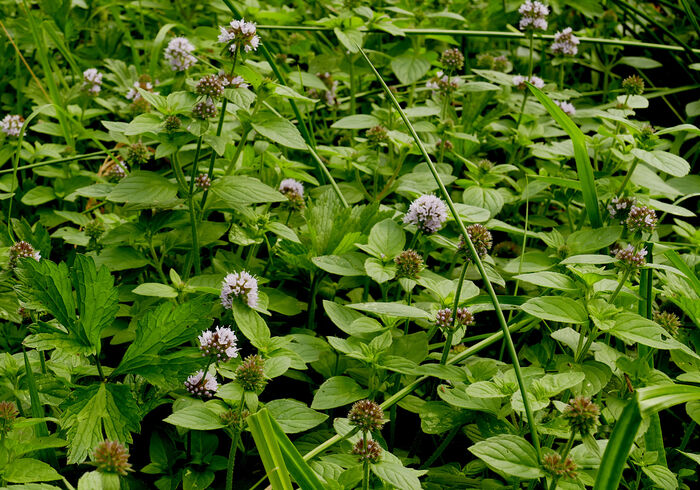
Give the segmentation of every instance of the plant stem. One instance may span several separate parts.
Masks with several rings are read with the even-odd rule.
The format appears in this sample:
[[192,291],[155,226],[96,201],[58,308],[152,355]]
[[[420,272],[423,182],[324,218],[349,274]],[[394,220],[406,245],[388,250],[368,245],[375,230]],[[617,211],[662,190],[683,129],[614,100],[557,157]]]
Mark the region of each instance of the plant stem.
[[639,161],[636,157],[633,161],[629,170],[626,174],[622,184],[617,192],[617,196],[621,195],[630,179]]
[[461,270],[460,277],[457,286],[454,303],[452,311],[451,325],[450,325],[445,344],[443,348],[440,364],[444,365],[448,358],[452,343],[453,336],[456,324],[457,314],[461,293],[462,287],[465,277],[469,261],[465,260]]
[[[369,462],[366,458],[363,464],[363,487],[362,485],[363,490],[369,490]],[[365,430],[363,433],[363,444],[365,455],[369,454],[368,453],[368,444],[367,433]]]
[[[192,244],[191,257],[194,262],[195,272],[197,275],[201,274],[200,258],[199,253],[199,245],[197,227],[197,216],[194,207],[194,184],[196,179],[196,175],[198,167],[198,163],[202,142],[202,135],[198,139],[194,159],[192,163],[192,167],[189,186],[188,203],[190,215],[192,238]],[[189,265],[190,261],[188,261],[188,266],[185,270],[185,279],[189,278]]]
[[609,304],[612,304],[618,295],[629,276],[631,272],[631,269],[627,269],[624,274],[616,289],[615,290],[608,301]]
[[461,427],[459,424],[451,429],[449,433],[444,437],[440,445],[436,449],[430,457],[421,467],[421,469],[426,469],[430,467],[440,456],[458,433]]
[[[226,490],[232,490],[233,486],[233,473],[237,449],[241,433],[241,427],[237,427],[232,441],[228,457],[226,479]],[[240,418],[244,402],[245,390],[241,396],[237,412],[237,419],[241,424]]]

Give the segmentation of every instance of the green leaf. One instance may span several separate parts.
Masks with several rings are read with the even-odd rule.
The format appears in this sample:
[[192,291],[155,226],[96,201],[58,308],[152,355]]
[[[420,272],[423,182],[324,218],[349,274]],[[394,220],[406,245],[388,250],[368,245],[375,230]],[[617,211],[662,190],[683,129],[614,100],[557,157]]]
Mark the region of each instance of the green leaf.
[[419,477],[427,473],[427,470],[417,470],[405,467],[400,464],[384,461],[375,464],[371,464],[370,468],[372,472],[383,481],[398,489],[405,490],[419,490],[422,488]]
[[264,406],[269,410],[270,414],[279,424],[282,429],[285,433],[297,433],[305,431],[317,426],[325,421],[329,417],[308,407],[304,403],[291,399],[275,399]]
[[53,187],[42,186],[38,186],[31,189],[22,196],[21,202],[28,206],[38,206],[46,203],[55,199],[56,197]]
[[642,471],[652,480],[656,487],[666,490],[674,490],[678,488],[678,483],[676,475],[666,467],[658,465],[641,466]]
[[588,319],[588,315],[581,303],[571,298],[559,296],[545,296],[533,298],[529,300],[521,306],[522,310],[531,315],[544,320],[578,324],[586,323]]
[[391,68],[399,80],[403,84],[411,84],[421,79],[428,71],[431,65],[430,61],[425,55],[415,54],[411,49],[409,51],[399,56],[392,59],[391,64]]
[[132,293],[144,296],[171,298],[175,298],[178,296],[178,292],[171,286],[165,284],[155,283],[143,283],[132,290]]
[[598,204],[598,200],[593,171],[586,146],[585,137],[583,133],[569,117],[546,95],[541,91],[530,84],[527,85],[530,90],[555,120],[567,133],[570,137],[573,143],[576,165],[577,174],[582,186],[582,192],[586,210],[591,224],[595,228],[600,228],[602,225]]
[[232,302],[232,312],[237,326],[243,334],[252,344],[260,349],[264,347],[270,339],[271,335],[270,331],[265,321],[257,312],[246,305],[238,301]]
[[315,409],[322,410],[344,406],[368,396],[368,390],[364,389],[351,378],[346,376],[334,376],[324,382],[319,388],[314,397],[310,408]]
[[338,129],[367,129],[381,124],[380,120],[374,116],[361,114],[357,114],[344,117],[332,124],[331,128]]
[[683,261],[678,253],[674,250],[667,250],[664,255],[671,261],[673,265],[683,273],[697,295],[700,296],[700,280],[693,270]]
[[577,231],[568,236],[566,243],[572,254],[585,254],[597,251],[613,244],[621,237],[623,230],[623,226],[610,226],[594,229],[585,229]]
[[274,142],[286,147],[303,150],[307,148],[306,142],[304,140],[298,129],[288,120],[270,113],[256,116],[251,122],[253,128],[259,133]]
[[314,257],[310,260],[319,268],[330,273],[343,276],[365,276],[364,260],[366,256],[360,253],[354,252],[350,252],[342,255],[326,255]]
[[635,313],[628,312],[624,312],[614,317],[615,325],[607,332],[630,345],[639,344],[645,345],[659,349],[670,349],[677,348],[677,344],[673,342],[670,334],[655,322],[647,319]]
[[141,418],[140,411],[134,399],[128,386],[105,383],[98,383],[85,388],[78,388],[72,394],[61,406],[63,411],[60,422],[61,426],[66,432],[69,443],[68,458],[68,464],[82,463],[96,446],[105,439],[121,442],[125,444],[132,442],[131,432],[139,432]]
[[642,57],[621,57],[618,61],[619,64],[623,64],[637,68],[644,69],[648,69],[657,68],[663,66],[662,64],[657,61],[650,58]]
[[529,480],[542,477],[544,473],[538,463],[537,453],[534,447],[522,437],[508,434],[503,434],[479,442],[470,447],[469,451],[486,463],[494,471],[519,478],[525,480]]
[[394,278],[396,273],[396,265],[392,262],[386,263],[379,259],[370,256],[365,262],[364,267],[367,275],[375,281],[380,284],[384,283]]
[[109,247],[102,250],[99,255],[93,256],[95,262],[97,266],[106,266],[109,270],[113,272],[131,269],[136,269],[149,264],[149,261],[138,251],[130,247]]
[[649,151],[637,148],[633,148],[631,153],[645,163],[668,174],[678,177],[683,177],[690,172],[690,164],[684,159],[668,152],[657,150],[653,151]]
[[534,273],[522,274],[514,276],[515,279],[546,288],[561,290],[576,290],[578,285],[569,277],[563,274],[549,271],[543,271]]
[[213,184],[210,189],[212,193],[223,201],[228,207],[235,208],[247,207],[249,204],[275,202],[281,202],[286,200],[286,197],[271,187],[261,182],[259,179],[245,176],[226,176],[216,180]]
[[371,230],[368,240],[368,244],[369,250],[364,249],[376,257],[384,260],[393,258],[401,253],[405,245],[406,240],[403,228],[396,223],[393,219],[386,219],[374,225]]
[[385,315],[398,318],[425,319],[430,319],[430,315],[425,311],[418,308],[400,303],[388,303],[377,302],[373,303],[359,303],[346,305],[347,307],[379,315]]
[[205,295],[193,300],[175,306],[171,303],[162,303],[155,309],[150,311],[138,321],[135,338],[126,351],[120,363],[112,374],[115,375],[131,372],[135,373],[153,364],[157,364],[159,356],[162,352],[176,347],[198,335],[203,327],[208,323],[207,317],[211,307],[211,302]]
[[220,417],[214,412],[206,407],[204,402],[199,401],[176,411],[163,420],[173,425],[187,429],[196,430],[216,430],[224,427]]
[[154,207],[170,206],[176,198],[178,188],[176,184],[171,182],[160,175],[153,172],[143,171],[136,171],[121,180],[111,192],[107,195],[106,199],[110,201],[119,203],[144,204]]
[[26,483],[52,481],[59,480],[63,478],[55,469],[48,464],[36,459],[28,458],[21,458],[13,460],[10,464],[6,466],[2,474],[3,479],[11,483]]

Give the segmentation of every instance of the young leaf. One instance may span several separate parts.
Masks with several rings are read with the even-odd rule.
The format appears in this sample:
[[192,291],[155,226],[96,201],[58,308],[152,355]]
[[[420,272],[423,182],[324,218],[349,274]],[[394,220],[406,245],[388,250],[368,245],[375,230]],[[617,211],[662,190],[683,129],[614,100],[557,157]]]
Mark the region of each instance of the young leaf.
[[323,410],[347,405],[360,399],[364,398],[369,394],[368,390],[362,388],[356,381],[349,377],[345,376],[334,376],[323,383],[319,388],[314,397],[311,407],[312,409]]
[[481,441],[470,447],[469,451],[479,458],[495,471],[525,480],[530,480],[544,476],[544,472],[539,466],[535,449],[528,441],[519,436],[504,434]]

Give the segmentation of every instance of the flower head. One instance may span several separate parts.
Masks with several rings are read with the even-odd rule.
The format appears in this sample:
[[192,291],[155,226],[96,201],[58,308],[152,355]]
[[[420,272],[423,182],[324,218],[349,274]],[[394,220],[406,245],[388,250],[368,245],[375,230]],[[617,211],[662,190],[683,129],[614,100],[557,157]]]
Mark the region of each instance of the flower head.
[[543,88],[545,84],[542,78],[536,76],[528,77],[520,75],[514,75],[512,81],[513,85],[519,90],[526,90],[527,88],[526,82],[528,82],[534,86],[539,89]]
[[218,41],[227,45],[228,49],[232,54],[241,49],[248,52],[257,50],[260,43],[260,39],[256,32],[256,24],[242,20],[232,20],[227,27],[219,26],[220,34],[218,37]]
[[164,128],[169,134],[177,130],[181,127],[182,122],[178,116],[174,115],[170,115],[165,118],[164,124]]
[[452,49],[447,49],[442,53],[440,61],[444,68],[450,71],[457,71],[461,69],[464,65],[464,56],[460,50],[456,48],[450,48]]
[[569,116],[574,116],[576,112],[574,105],[568,102],[564,101],[555,100],[554,102],[563,112]]
[[117,156],[115,160],[110,160],[111,163],[106,170],[106,176],[108,177],[120,179],[125,177],[128,173],[128,169],[127,165],[121,157]]
[[104,225],[102,221],[98,219],[93,219],[86,224],[84,230],[86,235],[92,239],[96,240],[103,234],[105,230]]
[[394,260],[397,267],[396,277],[400,278],[405,277],[411,279],[416,279],[424,267],[424,262],[422,256],[413,250],[411,249],[402,251]]
[[198,95],[213,98],[218,98],[223,95],[225,86],[222,82],[222,78],[217,75],[206,75],[198,81],[195,87],[195,91]]
[[197,119],[206,120],[215,117],[217,113],[217,109],[212,99],[208,98],[206,100],[199,102],[193,107],[192,112],[192,116]]
[[14,402],[10,401],[2,401],[0,404],[0,433],[6,434],[11,430],[15,420],[19,414],[17,407]]
[[636,250],[632,244],[628,244],[625,248],[618,248],[613,250],[615,258],[620,261],[622,266],[627,268],[634,269],[644,266],[646,262],[647,249]]
[[423,195],[412,202],[403,220],[404,223],[414,225],[420,230],[431,235],[440,229],[447,218],[447,207],[443,200],[433,195]]
[[506,56],[505,55],[501,55],[496,57],[493,59],[493,70],[501,72],[505,72],[508,68],[508,60]]
[[678,335],[681,324],[680,320],[677,315],[673,313],[668,311],[662,312],[655,312],[654,317],[654,321],[666,330],[671,336],[675,337]]
[[186,37],[176,37],[170,40],[164,52],[164,57],[168,62],[173,71],[184,71],[190,68],[196,64],[197,58],[191,54],[195,49],[195,47]]
[[218,76],[223,87],[240,88],[246,88],[250,85],[247,84],[242,76],[235,76],[227,74],[221,70],[218,74]]
[[595,403],[591,402],[590,398],[579,396],[570,400],[568,405],[564,408],[563,416],[567,421],[573,431],[583,436],[587,435],[593,431],[599,423],[599,419],[600,411],[598,407]]
[[89,68],[83,72],[83,81],[81,87],[81,89],[91,96],[96,96],[100,93],[101,89],[102,82],[103,76],[96,68]]
[[195,179],[195,185],[197,188],[205,190],[210,188],[211,184],[211,179],[208,174],[204,173],[200,173]]
[[24,122],[24,118],[19,115],[13,115],[7,114],[0,122],[0,128],[6,135],[15,137],[19,136],[22,126]]
[[[458,306],[456,319],[454,319],[455,324],[455,328],[472,325],[474,322],[473,314],[466,308]],[[451,308],[444,308],[438,311],[436,315],[436,325],[441,328],[452,328],[453,317]]]
[[574,56],[577,54],[580,41],[573,33],[571,27],[568,27],[554,34],[554,41],[551,47],[551,51],[555,54],[567,56]]
[[644,91],[645,85],[643,79],[637,75],[631,75],[623,80],[621,85],[624,92],[628,95],[642,95]]
[[37,261],[40,261],[41,257],[40,252],[34,248],[31,244],[25,241],[20,241],[13,244],[10,248],[9,253],[10,259],[9,261],[10,267],[15,267],[19,259],[24,258],[32,258]]
[[632,205],[626,220],[626,224],[630,232],[634,233],[638,231],[650,233],[653,232],[657,224],[657,217],[654,210],[646,206]]
[[549,8],[538,1],[527,0],[520,6],[518,11],[522,16],[519,23],[520,30],[540,30],[544,31],[547,29],[548,25],[546,17],[549,13]]
[[629,215],[631,208],[635,205],[636,201],[634,198],[620,197],[613,197],[610,203],[607,207],[611,218],[615,220],[619,220],[620,223],[624,223]]
[[[484,257],[490,251],[493,242],[491,233],[482,224],[472,224],[467,227],[467,233],[479,257]],[[466,241],[463,235],[460,235],[460,241],[459,239],[458,249],[464,253],[468,253],[469,251]]]
[[242,410],[239,415],[238,411],[232,410],[228,410],[220,414],[221,422],[225,425],[235,430],[242,430],[245,424],[245,420],[251,413],[247,410]]
[[147,163],[150,159],[152,155],[150,149],[140,141],[129,146],[126,153],[126,161],[133,165],[136,164],[142,165]]
[[224,279],[222,284],[220,296],[222,304],[226,309],[231,309],[234,298],[237,297],[246,302],[249,307],[253,308],[257,307],[258,301],[258,287],[257,280],[250,274],[244,270],[242,271],[228,274]]
[[264,373],[264,361],[258,354],[247,356],[235,371],[235,379],[245,391],[257,392],[263,389],[267,382]]
[[212,397],[218,389],[218,383],[215,377],[211,374],[207,372],[205,376],[204,371],[200,370],[188,377],[184,384],[187,391],[196,396],[208,397]]
[[367,461],[371,463],[376,463],[380,460],[382,452],[381,446],[375,440],[368,440],[365,448],[364,439],[359,439],[354,445],[352,449],[352,454],[359,456],[359,462],[363,462]]
[[203,332],[198,338],[200,346],[199,346],[203,356],[215,356],[219,360],[227,361],[238,356],[237,338],[234,332],[228,327],[223,327],[217,326],[214,331],[207,330]]
[[357,427],[364,432],[368,432],[381,429],[385,422],[383,410],[381,408],[377,403],[367,399],[365,400],[361,400],[353,404],[352,408],[349,412],[348,417],[350,424]]
[[293,207],[300,208],[304,207],[304,188],[302,183],[292,178],[288,178],[281,181],[279,188],[279,192],[286,196]]
[[389,138],[387,129],[383,126],[379,125],[368,129],[365,133],[366,138],[371,144],[378,145],[387,141]]
[[426,82],[426,87],[444,96],[453,92],[460,87],[461,79],[457,77],[450,77],[442,71],[438,71],[433,77]]
[[138,81],[134,82],[133,87],[128,90],[126,94],[126,98],[130,100],[134,103],[136,103],[142,99],[142,97],[138,89],[153,93],[157,95],[160,92],[155,92],[151,77],[147,75],[140,76]]
[[105,440],[96,447],[93,454],[93,463],[96,467],[97,471],[101,473],[109,473],[124,476],[130,471],[132,471],[130,462],[128,463],[129,454],[124,445],[116,441]]
[[561,455],[557,453],[549,453],[542,458],[542,465],[547,473],[553,476],[575,479],[577,466],[573,460],[569,457],[562,461]]

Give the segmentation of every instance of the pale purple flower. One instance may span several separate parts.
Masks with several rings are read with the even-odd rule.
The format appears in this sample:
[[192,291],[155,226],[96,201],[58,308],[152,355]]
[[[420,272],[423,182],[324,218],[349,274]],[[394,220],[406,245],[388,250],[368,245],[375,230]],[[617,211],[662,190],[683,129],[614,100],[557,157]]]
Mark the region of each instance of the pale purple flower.
[[187,378],[184,384],[186,389],[192,394],[199,396],[210,397],[214,395],[218,389],[218,383],[215,377],[209,373],[204,374],[203,370],[200,370]]
[[407,213],[404,217],[403,222],[407,224],[413,224],[420,230],[430,234],[434,233],[440,229],[447,218],[447,207],[443,200],[433,195],[423,195],[412,202]]
[[226,74],[223,70],[218,72],[218,76],[221,82],[224,87],[239,88],[246,88],[250,86],[247,84],[242,76],[233,76]]
[[218,360],[227,361],[238,356],[237,338],[234,332],[228,327],[223,327],[217,326],[214,331],[206,330],[198,337],[200,348],[203,356],[216,356]]
[[652,233],[657,225],[657,219],[656,212],[652,209],[646,206],[632,205],[629,212],[626,222],[629,231],[633,233],[637,231]]
[[160,93],[154,91],[154,85],[149,81],[145,80],[143,81],[138,81],[134,82],[133,87],[128,90],[126,94],[126,98],[135,102],[142,98],[142,97],[138,89],[139,88],[146,91],[154,93],[156,96]]
[[258,286],[257,281],[252,275],[245,271],[230,273],[225,277],[222,284],[220,297],[223,306],[227,309],[231,309],[235,297],[239,297],[246,302],[249,307],[254,308],[258,305]]
[[7,114],[0,122],[0,128],[3,132],[9,136],[17,137],[20,133],[22,126],[24,122],[24,118],[19,115],[13,115]]
[[83,82],[81,88],[91,96],[96,96],[100,93],[101,89],[102,82],[103,76],[96,68],[89,68],[83,72]]
[[195,47],[186,37],[176,37],[171,39],[164,52],[164,58],[169,62],[170,66],[173,71],[184,71],[196,64],[197,58],[191,54],[195,49]]
[[554,103],[561,108],[564,113],[570,116],[571,116],[575,115],[576,111],[575,107],[570,103],[565,101],[561,101],[555,100]]
[[444,95],[457,89],[461,83],[461,79],[454,77],[450,77],[442,71],[438,71],[433,77],[426,82],[426,87],[438,92]]
[[634,198],[620,197],[613,197],[610,203],[607,207],[610,214],[611,218],[620,220],[619,223],[624,223],[626,220],[632,207],[635,205],[636,201]]
[[245,52],[256,51],[260,43],[260,39],[256,32],[256,25],[251,22],[245,22],[245,19],[231,21],[228,27],[220,26],[220,34],[218,37],[218,42],[227,44],[230,52],[233,53],[242,48]]
[[297,180],[290,178],[288,178],[281,181],[279,188],[280,192],[285,195],[289,194],[303,198],[304,192],[303,184]]
[[545,31],[547,29],[548,25],[546,17],[549,13],[549,8],[538,1],[526,0],[520,7],[518,11],[522,16],[519,23],[520,30],[524,30],[528,29]]
[[556,54],[569,56],[573,56],[577,54],[580,41],[573,33],[571,27],[568,27],[554,34],[554,41],[551,47],[552,52]]
[[525,81],[530,83],[537,88],[540,89],[544,87],[544,81],[539,77],[533,75],[533,76],[529,78],[525,76],[519,75],[515,75],[513,78],[513,85],[517,87],[520,90],[525,90],[527,87]]
[[644,266],[646,262],[647,249],[636,250],[632,244],[628,244],[625,248],[619,248],[612,251],[617,259],[621,262],[623,266],[630,268],[636,268]]

